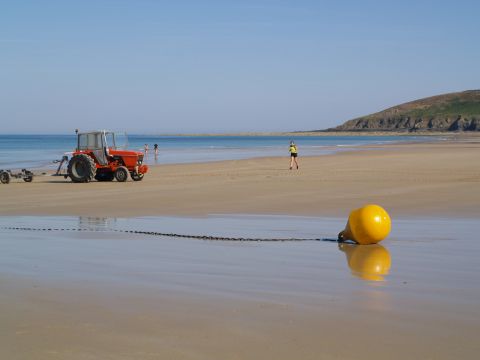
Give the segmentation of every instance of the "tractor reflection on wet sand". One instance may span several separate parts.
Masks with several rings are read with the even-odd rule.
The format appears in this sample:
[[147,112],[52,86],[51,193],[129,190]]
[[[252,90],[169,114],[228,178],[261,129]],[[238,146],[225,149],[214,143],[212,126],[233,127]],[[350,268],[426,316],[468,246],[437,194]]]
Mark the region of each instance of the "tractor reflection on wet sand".
[[76,129],[77,137],[77,146],[76,150],[72,155],[68,163],[67,173],[64,177],[70,177],[72,181],[78,183],[89,182],[95,179],[98,181],[113,181],[114,177],[118,182],[123,182],[127,181],[129,173],[133,181],[141,181],[148,170],[148,166],[143,164],[144,156],[142,152],[120,149],[116,142],[118,134],[104,130],[91,132],[80,133]]

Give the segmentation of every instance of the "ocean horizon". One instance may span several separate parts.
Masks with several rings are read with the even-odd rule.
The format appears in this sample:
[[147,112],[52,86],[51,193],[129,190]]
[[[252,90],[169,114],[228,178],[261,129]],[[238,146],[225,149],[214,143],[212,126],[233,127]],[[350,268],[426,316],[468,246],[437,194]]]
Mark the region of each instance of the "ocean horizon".
[[[348,150],[352,147],[418,141],[425,141],[425,137],[419,136],[400,136],[396,135],[386,136],[330,136],[258,135],[254,136],[242,135],[211,135],[207,136],[197,135],[164,135],[160,136],[150,135],[132,135],[128,134],[128,149],[140,151],[144,151],[144,145],[148,144],[149,150],[145,157],[145,162],[150,165],[159,164],[190,163],[207,162],[227,160],[237,160],[261,157],[289,156],[288,147],[290,140],[295,141],[299,149],[299,156],[312,156],[325,155]],[[64,154],[74,151],[76,146],[76,135],[47,135],[27,135],[15,134],[13,135],[0,135],[0,169],[55,169],[57,165],[53,161],[61,159]],[[153,150],[154,143],[159,145],[159,155],[155,156]]]

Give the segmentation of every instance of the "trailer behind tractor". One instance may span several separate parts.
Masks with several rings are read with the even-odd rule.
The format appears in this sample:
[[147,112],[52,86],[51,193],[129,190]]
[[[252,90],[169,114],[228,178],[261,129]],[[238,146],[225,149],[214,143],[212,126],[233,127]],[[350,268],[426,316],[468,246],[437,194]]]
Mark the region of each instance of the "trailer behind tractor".
[[19,172],[14,172],[10,170],[4,170],[0,169],[0,183],[4,184],[8,184],[12,178],[17,178],[22,179],[26,182],[32,182],[34,176],[33,172],[29,171],[30,170],[23,169]]

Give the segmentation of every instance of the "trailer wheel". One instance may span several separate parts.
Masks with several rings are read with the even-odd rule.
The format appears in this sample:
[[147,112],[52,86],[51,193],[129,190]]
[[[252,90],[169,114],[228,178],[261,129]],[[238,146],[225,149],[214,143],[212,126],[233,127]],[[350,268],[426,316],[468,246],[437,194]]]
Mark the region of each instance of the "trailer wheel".
[[3,184],[8,184],[10,181],[11,177],[9,173],[5,171],[0,173],[0,182]]
[[23,180],[26,182],[32,182],[34,176],[32,172],[28,170],[24,169],[22,169]]
[[69,162],[67,171],[69,176],[73,182],[77,183],[88,182],[94,179],[96,172],[96,168],[94,160],[89,156],[85,154],[80,154],[73,156]]
[[144,176],[144,174],[133,172],[131,174],[131,178],[135,181],[139,181],[143,180]]
[[121,166],[117,168],[114,174],[115,178],[118,182],[123,182],[127,181],[129,172],[127,168],[123,166]]

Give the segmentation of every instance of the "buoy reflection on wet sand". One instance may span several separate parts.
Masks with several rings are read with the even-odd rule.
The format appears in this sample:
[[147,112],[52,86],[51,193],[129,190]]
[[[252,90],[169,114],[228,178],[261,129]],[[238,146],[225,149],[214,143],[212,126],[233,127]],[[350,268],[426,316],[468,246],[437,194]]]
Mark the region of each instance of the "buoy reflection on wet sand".
[[350,269],[353,275],[365,280],[376,281],[384,281],[384,276],[389,273],[391,265],[391,257],[389,251],[381,245],[377,244],[363,246],[355,244],[339,243],[339,249],[346,254],[347,262]]

